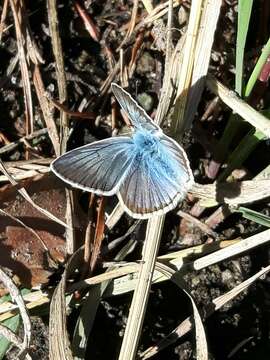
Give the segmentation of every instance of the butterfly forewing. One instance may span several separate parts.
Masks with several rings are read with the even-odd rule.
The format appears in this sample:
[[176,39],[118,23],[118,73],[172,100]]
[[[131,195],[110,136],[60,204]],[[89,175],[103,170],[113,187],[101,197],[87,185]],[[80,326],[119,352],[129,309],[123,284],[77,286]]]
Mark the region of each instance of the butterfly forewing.
[[60,178],[73,186],[102,195],[112,195],[116,193],[125,209],[132,217],[145,219],[155,214],[159,215],[164,214],[175,207],[191,187],[193,183],[193,177],[186,154],[182,147],[173,140],[163,134],[161,129],[156,125],[141,107],[133,100],[129,94],[116,84],[112,84],[112,89],[121,106],[127,114],[134,128],[133,138],[122,136],[98,141],[71,151],[61,156],[52,163],[51,168]]
[[149,131],[153,132],[157,131],[161,131],[159,127],[152,120],[147,114],[143,108],[139,106],[135,100],[133,100],[131,96],[126,91],[116,84],[112,84],[112,89],[115,96],[117,100],[131,121],[132,125],[136,128],[142,128]]
[[161,146],[160,149],[160,156],[153,159],[145,157],[141,159],[135,158],[127,176],[120,187],[118,196],[122,204],[130,215],[136,218],[148,218],[154,214],[164,214],[175,207],[181,199],[183,199],[193,183],[193,178],[192,173],[189,167],[187,158],[183,149],[175,142],[163,134],[160,139]]
[[76,187],[99,194],[106,195],[111,195],[117,192],[121,183],[126,175],[131,165],[131,160],[133,152],[133,141],[128,137],[114,137],[89,144],[68,152],[54,161],[51,166],[52,170],[63,180]]

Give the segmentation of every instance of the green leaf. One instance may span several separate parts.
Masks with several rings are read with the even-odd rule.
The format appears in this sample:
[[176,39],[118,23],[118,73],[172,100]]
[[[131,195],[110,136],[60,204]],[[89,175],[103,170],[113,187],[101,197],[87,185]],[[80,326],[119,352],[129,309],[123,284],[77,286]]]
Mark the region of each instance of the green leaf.
[[236,52],[236,80],[235,89],[239,96],[242,96],[243,74],[244,53],[245,49],[246,41],[249,25],[251,12],[253,4],[253,0],[239,0],[238,11],[238,25],[237,29]]
[[256,211],[244,207],[240,207],[235,211],[242,213],[243,217],[259,224],[270,228],[270,217],[266,215],[260,213]]

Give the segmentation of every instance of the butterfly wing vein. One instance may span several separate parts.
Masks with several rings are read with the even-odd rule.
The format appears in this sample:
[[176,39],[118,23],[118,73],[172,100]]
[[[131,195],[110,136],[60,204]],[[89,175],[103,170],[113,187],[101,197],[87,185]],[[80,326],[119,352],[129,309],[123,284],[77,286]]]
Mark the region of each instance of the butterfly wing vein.
[[120,185],[128,171],[131,164],[131,160],[133,151],[133,143],[131,139],[127,137],[119,137],[115,138],[111,138],[96,142],[79,148],[66,153],[52,163],[52,169],[58,176],[71,185],[84,190],[91,191],[98,194],[105,195],[114,195],[118,190]]

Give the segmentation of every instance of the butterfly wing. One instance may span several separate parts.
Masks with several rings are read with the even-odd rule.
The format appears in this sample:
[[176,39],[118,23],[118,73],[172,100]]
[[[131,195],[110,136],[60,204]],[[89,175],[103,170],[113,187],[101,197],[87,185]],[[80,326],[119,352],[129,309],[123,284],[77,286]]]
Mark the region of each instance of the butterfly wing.
[[160,141],[159,155],[154,157],[135,158],[132,163],[130,170],[120,187],[118,195],[120,201],[127,212],[133,217],[143,219],[149,218],[154,214],[159,215],[164,214],[176,207],[179,201],[184,198],[187,192],[191,187],[193,183],[193,177],[185,151],[175,141],[162,134]]
[[133,142],[130,137],[115,137],[95,142],[70,151],[59,157],[51,164],[51,168],[54,173],[64,181],[75,187],[102,195],[113,195],[118,191],[119,187],[127,173],[130,167],[133,150]]
[[138,105],[138,103],[122,88],[114,82],[111,86],[114,94],[117,100],[131,121],[133,126],[138,129],[142,128],[149,131],[153,132],[158,131],[162,131],[157,124],[155,124],[142,107]]

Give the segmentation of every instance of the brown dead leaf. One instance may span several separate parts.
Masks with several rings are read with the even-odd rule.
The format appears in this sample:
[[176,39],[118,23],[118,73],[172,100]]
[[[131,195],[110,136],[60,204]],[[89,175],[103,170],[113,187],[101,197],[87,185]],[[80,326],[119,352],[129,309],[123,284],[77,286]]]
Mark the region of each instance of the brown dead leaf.
[[[65,257],[64,227],[56,223],[37,210],[23,198],[16,196],[15,197],[10,185],[5,190],[11,190],[6,192],[5,201],[0,197],[0,206],[8,213],[21,221],[36,232],[46,245],[50,252],[48,255],[42,244],[34,234],[9,217],[2,214],[0,216],[0,234],[1,238],[0,247],[0,264],[5,267],[13,271],[19,278],[23,286],[31,287],[48,282],[48,276],[52,274],[53,269],[50,263],[50,257],[56,262],[63,262]],[[56,179],[47,175],[35,181],[24,183],[29,185],[32,198],[35,202],[55,215],[59,219],[64,220],[65,212],[65,191],[61,187]]]

